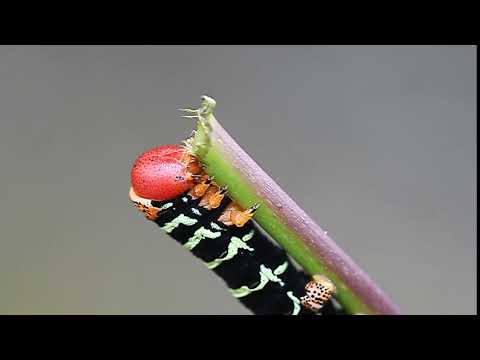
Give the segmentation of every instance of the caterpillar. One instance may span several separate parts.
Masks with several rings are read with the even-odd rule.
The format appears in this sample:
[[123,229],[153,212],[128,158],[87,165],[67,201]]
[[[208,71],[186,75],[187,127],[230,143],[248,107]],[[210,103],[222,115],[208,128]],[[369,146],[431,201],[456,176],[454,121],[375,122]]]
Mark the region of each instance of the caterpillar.
[[134,163],[131,173],[130,199],[140,212],[149,220],[154,222],[171,237],[203,262],[206,266],[223,279],[232,295],[236,298],[254,314],[263,315],[327,315],[344,313],[341,307],[334,299],[336,288],[333,282],[325,276],[320,274],[311,277],[294,266],[284,249],[269,240],[252,220],[258,207],[256,203],[246,210],[228,198],[227,189],[216,184],[213,178],[207,175],[202,165],[185,145],[167,145],[154,148],[140,155]]

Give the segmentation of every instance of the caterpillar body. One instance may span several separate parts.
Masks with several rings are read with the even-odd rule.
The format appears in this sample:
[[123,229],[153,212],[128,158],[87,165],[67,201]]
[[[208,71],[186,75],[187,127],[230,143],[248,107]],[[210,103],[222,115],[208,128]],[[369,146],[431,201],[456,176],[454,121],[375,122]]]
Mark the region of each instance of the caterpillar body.
[[336,290],[334,283],[323,275],[316,275],[311,278],[301,270],[297,269],[282,248],[269,240],[252,220],[257,208],[256,204],[248,209],[244,209],[229,199],[226,193],[228,189],[220,187],[205,173],[201,163],[182,145],[168,145],[155,148],[141,155],[134,164],[132,171],[132,184],[129,195],[131,200],[147,219],[153,221],[169,235],[203,262],[210,269],[225,281],[232,295],[255,314],[311,315],[318,314],[340,314],[344,312],[339,305],[332,300]]

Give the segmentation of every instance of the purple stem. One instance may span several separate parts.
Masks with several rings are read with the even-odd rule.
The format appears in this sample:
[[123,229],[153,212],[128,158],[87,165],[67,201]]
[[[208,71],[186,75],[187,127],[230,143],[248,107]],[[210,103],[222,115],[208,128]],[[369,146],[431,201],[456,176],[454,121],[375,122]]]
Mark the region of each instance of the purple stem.
[[282,207],[272,206],[280,218],[302,238],[307,246],[324,261],[333,272],[343,280],[366,305],[376,313],[387,315],[400,315],[400,309],[384,291],[331,239],[321,227],[312,220],[259,166],[236,142],[216,120],[211,123],[211,138],[221,146],[232,161],[234,165],[251,185],[255,187],[257,194],[272,204],[281,203]]

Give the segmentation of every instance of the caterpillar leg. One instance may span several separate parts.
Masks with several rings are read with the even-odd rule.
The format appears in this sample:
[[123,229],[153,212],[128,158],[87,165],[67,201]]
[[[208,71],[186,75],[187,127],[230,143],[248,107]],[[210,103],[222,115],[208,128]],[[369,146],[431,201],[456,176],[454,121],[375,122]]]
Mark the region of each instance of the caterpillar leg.
[[195,177],[201,177],[203,174],[203,168],[202,164],[198,162],[197,158],[193,155],[190,148],[186,145],[183,146],[183,153],[179,161],[185,165],[187,176],[187,180],[194,180]]
[[323,275],[314,275],[309,283],[305,285],[306,295],[300,298],[302,306],[314,312],[319,312],[322,308],[333,296],[336,292],[336,287],[334,283],[327,277]]
[[158,218],[161,212],[171,207],[173,203],[169,202],[166,202],[159,208],[152,205],[152,201],[148,199],[143,198],[137,195],[133,189],[133,187],[131,187],[129,192],[129,196],[134,205],[139,211],[143,213],[145,217],[149,220],[154,221]]
[[203,197],[206,193],[210,186],[212,185],[213,177],[209,177],[208,175],[202,175],[204,176],[200,176],[200,182],[193,187],[188,193],[193,199],[197,199]]
[[218,221],[219,221],[228,226],[234,225],[238,227],[244,226],[247,222],[253,218],[254,214],[258,208],[260,204],[257,204],[246,210],[241,207],[235,203],[230,203],[219,218]]
[[219,187],[215,184],[210,184],[204,195],[202,197],[200,201],[199,206],[203,207],[208,210],[216,209],[221,205],[222,201],[226,195],[227,187]]

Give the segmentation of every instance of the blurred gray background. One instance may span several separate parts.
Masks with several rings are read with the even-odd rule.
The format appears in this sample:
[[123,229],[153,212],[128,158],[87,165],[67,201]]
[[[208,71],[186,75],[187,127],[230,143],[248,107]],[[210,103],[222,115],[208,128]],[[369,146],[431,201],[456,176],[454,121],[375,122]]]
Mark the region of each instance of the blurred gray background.
[[407,314],[476,314],[476,48],[472,46],[0,46],[0,314],[249,314],[230,294],[219,278],[137,212],[128,199],[130,167],[138,154],[154,146],[178,142],[190,134],[194,122],[179,117],[178,107],[197,107],[204,92],[217,99],[217,118],[256,161],[389,293]]

